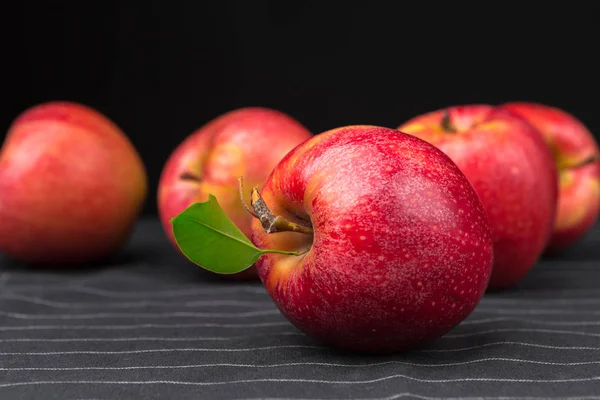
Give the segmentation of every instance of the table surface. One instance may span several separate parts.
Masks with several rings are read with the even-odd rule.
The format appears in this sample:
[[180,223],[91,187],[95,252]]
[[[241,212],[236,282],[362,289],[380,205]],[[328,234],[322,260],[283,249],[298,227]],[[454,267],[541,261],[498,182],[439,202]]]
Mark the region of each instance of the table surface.
[[125,251],[110,264],[65,271],[28,270],[0,256],[0,399],[322,399],[539,398],[600,398],[600,225],[566,254],[541,261],[513,291],[486,295],[475,311],[458,327],[423,350],[388,356],[361,356],[327,348],[300,333],[278,312],[260,283],[238,283],[215,278],[178,255],[166,239],[156,219],[141,218]]

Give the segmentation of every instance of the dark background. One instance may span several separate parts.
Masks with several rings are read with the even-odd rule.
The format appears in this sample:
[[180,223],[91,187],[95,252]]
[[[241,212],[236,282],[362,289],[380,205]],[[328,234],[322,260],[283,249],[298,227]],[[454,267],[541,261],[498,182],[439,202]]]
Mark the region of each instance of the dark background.
[[53,100],[69,100],[84,103],[106,114],[124,129],[139,150],[147,166],[151,183],[146,212],[156,212],[156,187],[162,166],[173,149],[193,130],[227,110],[250,105],[270,106],[290,114],[316,133],[342,125],[363,123],[395,127],[416,114],[448,105],[466,103],[498,103],[510,100],[529,100],[558,106],[578,116],[597,136],[600,131],[599,72],[598,51],[600,6],[591,2],[577,8],[564,3],[531,5],[527,3],[488,2],[459,7],[452,2],[359,2],[215,1],[114,1],[90,2],[29,0],[2,5],[3,101],[0,140],[17,114],[36,103]]

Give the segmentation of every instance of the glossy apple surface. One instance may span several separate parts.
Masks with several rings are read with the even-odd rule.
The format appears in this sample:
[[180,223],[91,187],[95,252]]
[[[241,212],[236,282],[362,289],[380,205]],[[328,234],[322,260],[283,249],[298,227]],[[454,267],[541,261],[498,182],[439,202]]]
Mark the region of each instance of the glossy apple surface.
[[508,289],[518,283],[538,261],[549,239],[556,210],[557,192],[557,177],[552,155],[539,132],[521,118],[507,111],[487,105],[465,105],[430,112],[416,117],[399,126],[398,130],[428,141],[450,156],[470,181],[478,193],[485,207],[494,239],[494,267],[488,288],[492,290]]
[[[243,206],[240,199],[238,177],[243,177],[245,189],[262,185],[274,167],[291,149],[312,136],[311,132],[295,119],[277,110],[255,107],[249,107],[230,111],[217,117],[189,135],[171,154],[163,169],[158,186],[158,210],[164,231],[175,248],[179,250],[173,234],[170,220],[193,203],[207,201],[209,193],[215,195],[224,211],[249,238],[252,217]],[[257,279],[256,268],[252,267],[240,273],[226,276],[243,279]]]
[[584,236],[594,225],[598,219],[600,204],[600,151],[597,141],[589,130],[581,121],[571,114],[556,107],[541,104],[525,102],[512,102],[502,105],[502,107],[520,115],[540,131],[553,152],[559,176],[559,187],[558,208],[552,236],[547,248],[547,253],[554,253],[568,248]]
[[484,293],[491,271],[493,254],[491,235],[483,207],[476,193],[464,175],[446,155],[426,142],[391,129],[371,126],[349,126],[321,133],[293,150],[275,168],[262,190],[262,198],[274,214],[313,228],[314,235],[293,232],[265,233],[258,219],[253,221],[253,241],[257,247],[304,252],[301,256],[264,254],[257,263],[259,275],[275,303],[286,317],[303,332],[328,344],[359,351],[378,352],[406,350],[426,343],[446,333],[470,314]]
[[16,118],[10,127],[0,154],[0,250],[13,258],[27,263],[60,265],[92,262],[114,254],[126,241],[147,196],[147,178],[143,163],[135,148],[121,129],[100,112],[84,105],[68,102],[48,102],[26,110]]

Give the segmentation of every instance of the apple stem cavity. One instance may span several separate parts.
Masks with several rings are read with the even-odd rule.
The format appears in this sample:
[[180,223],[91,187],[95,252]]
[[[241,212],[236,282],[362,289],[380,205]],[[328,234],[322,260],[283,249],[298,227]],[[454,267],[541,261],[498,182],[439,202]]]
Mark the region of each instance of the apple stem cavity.
[[251,192],[251,204],[266,233],[287,232],[297,232],[307,234],[313,234],[313,228],[309,227],[292,222],[280,216],[275,216],[268,207],[260,195],[257,187],[254,187]]
[[456,133],[456,129],[452,123],[450,117],[448,109],[444,109],[442,118],[441,122],[441,126],[444,131],[450,133]]
[[189,172],[184,172],[178,177],[182,180],[188,181],[199,182],[202,180],[201,177],[200,177]]
[[596,154],[592,155],[582,161],[571,166],[566,167],[570,169],[575,169],[584,167],[592,164],[600,160],[600,154]]

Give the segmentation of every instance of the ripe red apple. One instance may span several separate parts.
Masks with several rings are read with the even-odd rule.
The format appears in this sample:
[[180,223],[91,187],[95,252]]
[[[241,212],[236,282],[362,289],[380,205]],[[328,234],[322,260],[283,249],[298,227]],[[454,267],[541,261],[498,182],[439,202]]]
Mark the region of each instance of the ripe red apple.
[[[173,151],[163,169],[158,186],[158,211],[165,232],[172,244],[179,250],[173,234],[170,220],[193,203],[207,201],[209,193],[215,195],[223,209],[243,233],[249,236],[252,216],[245,209],[240,198],[238,177],[243,176],[245,186],[261,186],[273,168],[292,148],[311,137],[312,133],[296,120],[280,111],[258,107],[249,107],[230,111],[217,117],[192,133]],[[257,279],[256,269],[252,267],[240,273],[226,276],[245,279]]]
[[147,178],[143,163],[136,150],[123,131],[104,115],[88,106],[69,102],[48,102],[27,109],[16,118],[10,127],[0,153],[0,251],[18,260],[32,264],[60,265],[93,262],[112,255],[124,244],[143,205],[147,192]]
[[584,236],[594,225],[598,219],[600,204],[600,149],[593,135],[583,123],[571,114],[558,108],[546,105],[526,102],[513,102],[502,105],[502,107],[518,114],[539,130],[553,152],[559,176],[559,185],[558,208],[552,236],[546,250],[550,254],[567,248]]
[[430,142],[447,154],[458,166],[468,178],[478,193],[486,209],[494,240],[494,266],[488,289],[493,290],[507,289],[519,282],[537,262],[549,239],[556,210],[557,190],[556,169],[550,152],[539,132],[523,119],[507,111],[487,105],[465,105],[429,112],[413,118],[396,129]]
[[291,151],[274,169],[261,192],[262,200],[274,215],[312,229],[312,234],[289,232],[266,233],[258,219],[253,220],[252,241],[257,247],[300,252],[304,255],[264,254],[256,264],[260,277],[277,306],[294,325],[307,334],[329,344],[354,350],[372,352],[398,351],[416,347],[445,334],[470,314],[484,293],[491,273],[493,254],[491,235],[484,209],[476,193],[464,175],[445,154],[424,141],[388,128],[369,126],[348,126],[321,133]]

